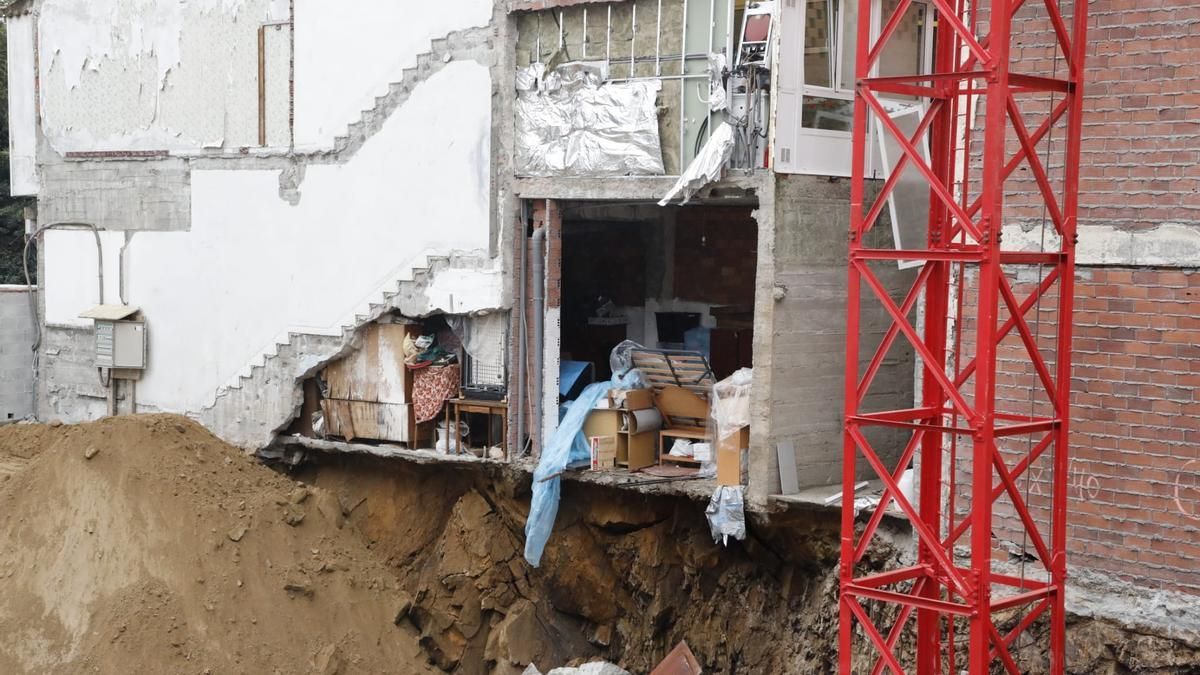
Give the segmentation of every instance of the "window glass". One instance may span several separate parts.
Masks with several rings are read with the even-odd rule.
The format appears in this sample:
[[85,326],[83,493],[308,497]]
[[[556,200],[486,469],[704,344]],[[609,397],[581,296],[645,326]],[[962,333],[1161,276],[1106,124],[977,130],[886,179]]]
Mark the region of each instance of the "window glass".
[[836,32],[831,28],[835,25],[836,11],[833,0],[809,0],[806,4],[805,31],[805,51],[804,56],[805,84],[811,86],[832,87],[834,79],[833,73],[834,65],[833,59],[834,49],[833,42]]
[[854,102],[849,100],[812,96],[804,96],[802,110],[802,125],[806,128],[848,132],[852,129]]
[[[926,6],[922,3],[914,2],[909,6],[908,10],[885,47],[879,61],[879,72],[881,76],[893,76],[918,74],[923,72],[924,54],[924,28],[926,17]],[[899,0],[882,0],[881,29],[898,9]]]
[[842,0],[840,4],[842,24],[840,34],[839,49],[841,60],[838,82],[841,89],[849,91],[853,90],[856,77],[856,48],[858,25],[858,0]]

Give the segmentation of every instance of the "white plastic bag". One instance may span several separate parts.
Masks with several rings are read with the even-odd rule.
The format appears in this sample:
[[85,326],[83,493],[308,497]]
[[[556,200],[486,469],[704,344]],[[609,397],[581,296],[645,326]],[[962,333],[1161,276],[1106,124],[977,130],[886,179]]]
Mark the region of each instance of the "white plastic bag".
[[743,540],[746,534],[745,523],[743,486],[718,486],[714,492],[706,511],[706,515],[714,541],[726,545],[730,536],[738,540]]
[[676,439],[668,454],[672,456],[690,458],[694,456],[691,441],[684,439]]

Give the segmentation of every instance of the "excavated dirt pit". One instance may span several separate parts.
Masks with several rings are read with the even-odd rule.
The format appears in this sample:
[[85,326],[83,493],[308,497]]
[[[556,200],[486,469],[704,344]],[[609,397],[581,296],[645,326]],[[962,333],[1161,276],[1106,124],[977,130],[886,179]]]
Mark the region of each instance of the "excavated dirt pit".
[[[540,569],[529,568],[521,556],[530,484],[527,474],[494,465],[427,466],[360,456],[325,456],[291,476],[281,475],[219,441],[185,418],[158,415],[110,419],[78,426],[11,425],[0,430],[0,623],[0,673],[100,672],[243,673],[521,673],[529,662],[543,669],[601,657],[646,674],[678,640],[686,639],[709,673],[829,673],[835,660],[837,514],[826,510],[751,520],[748,540],[725,548],[712,543],[700,503],[566,481],[558,520]],[[1200,673],[1200,652],[1154,635],[1134,635],[1103,621],[1079,620],[1070,625],[1071,673]],[[886,547],[871,552],[871,565],[887,563],[899,553]]]

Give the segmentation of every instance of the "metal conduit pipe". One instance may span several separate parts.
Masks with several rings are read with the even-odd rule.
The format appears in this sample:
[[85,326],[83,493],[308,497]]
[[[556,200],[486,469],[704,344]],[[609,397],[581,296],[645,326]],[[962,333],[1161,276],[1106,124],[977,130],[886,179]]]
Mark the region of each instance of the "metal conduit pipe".
[[527,205],[523,202],[518,234],[522,242],[516,279],[518,301],[514,310],[520,314],[516,317],[518,338],[517,343],[516,376],[516,433],[514,446],[517,450],[514,457],[519,458],[525,454],[525,403],[528,397],[526,387],[527,363],[527,290],[528,277],[527,260],[528,244],[526,239]]
[[[544,312],[545,290],[545,244],[547,224],[534,231],[528,243],[528,258],[530,262],[530,281],[532,289],[531,297],[533,306],[534,368],[532,376],[534,392],[530,407],[532,414],[532,430],[537,430],[539,440],[542,426],[542,398],[544,358]],[[538,456],[541,451],[540,443],[536,448]]]

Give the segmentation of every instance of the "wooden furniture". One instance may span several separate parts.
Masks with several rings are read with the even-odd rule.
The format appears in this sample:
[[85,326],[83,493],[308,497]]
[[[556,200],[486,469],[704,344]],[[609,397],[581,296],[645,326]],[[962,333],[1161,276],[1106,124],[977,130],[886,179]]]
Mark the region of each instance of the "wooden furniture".
[[660,463],[671,463],[698,466],[702,463],[694,458],[670,455],[670,449],[676,439],[705,442],[708,438],[707,423],[709,412],[708,401],[690,389],[678,386],[668,385],[655,392],[655,405],[663,416],[664,428],[659,432],[661,452]]
[[629,418],[631,411],[624,409],[596,409],[591,411],[584,423],[583,433],[586,438],[609,436],[616,438],[616,465],[634,471],[656,463],[656,434],[652,431],[637,433],[632,427]]
[[453,454],[461,454],[462,448],[462,442],[458,432],[463,414],[483,414],[488,416],[487,431],[487,448],[491,449],[493,441],[491,416],[499,416],[501,420],[501,448],[507,461],[509,457],[507,442],[508,430],[508,409],[507,400],[494,401],[490,400],[476,400],[461,398],[447,400],[445,408],[446,429],[449,436],[447,440],[447,452],[450,452],[450,444],[454,445]]
[[712,369],[702,353],[690,351],[662,350],[638,348],[630,351],[632,366],[641,371],[648,383],[656,392],[670,386],[684,388],[706,399],[715,381]]
[[716,379],[723,379],[729,376],[741,368],[752,367],[753,341],[753,328],[725,328],[719,327],[712,330],[710,336],[710,360]]

